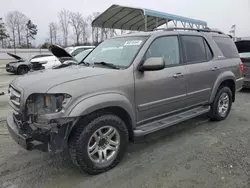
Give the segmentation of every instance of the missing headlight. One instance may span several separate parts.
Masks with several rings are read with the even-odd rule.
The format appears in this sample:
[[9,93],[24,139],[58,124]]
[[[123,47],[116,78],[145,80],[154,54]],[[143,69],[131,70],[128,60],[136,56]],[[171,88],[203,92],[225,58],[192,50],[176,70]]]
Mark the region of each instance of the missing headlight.
[[60,112],[64,106],[70,98],[71,97],[67,94],[32,94],[28,99],[26,105],[28,114],[38,115],[42,115]]

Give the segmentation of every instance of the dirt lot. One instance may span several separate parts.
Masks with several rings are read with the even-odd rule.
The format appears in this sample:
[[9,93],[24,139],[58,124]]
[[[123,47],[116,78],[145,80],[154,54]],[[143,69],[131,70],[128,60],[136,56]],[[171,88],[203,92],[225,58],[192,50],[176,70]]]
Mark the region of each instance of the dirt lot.
[[[92,176],[82,173],[68,162],[68,160],[61,154],[54,155],[37,151],[28,152],[19,147],[10,137],[5,127],[5,117],[9,108],[7,102],[7,95],[0,96],[0,187],[7,188],[32,188],[36,187],[49,188],[84,187],[88,188],[93,187],[102,188],[107,187],[111,188],[140,187],[144,188],[151,187],[189,188],[193,187],[204,188],[250,188],[250,115],[250,91],[246,90],[237,94],[236,102],[233,106],[231,113],[227,120],[220,122],[210,122],[204,117],[200,117],[148,136],[140,143],[130,145],[127,154],[124,159],[117,167],[110,171],[96,176]],[[0,92],[6,92],[8,83],[15,76],[7,74],[3,69],[0,69]]]

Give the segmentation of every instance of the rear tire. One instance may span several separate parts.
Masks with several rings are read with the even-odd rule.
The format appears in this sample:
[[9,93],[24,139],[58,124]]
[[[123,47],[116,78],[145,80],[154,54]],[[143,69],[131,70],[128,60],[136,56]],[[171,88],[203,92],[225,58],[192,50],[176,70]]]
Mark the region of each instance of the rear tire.
[[[73,163],[81,169],[89,174],[98,174],[109,170],[116,166],[124,156],[128,143],[128,131],[126,126],[124,122],[117,116],[110,113],[106,113],[102,112],[94,115],[95,117],[89,120],[85,121],[81,121],[78,126],[75,130],[70,138],[69,143],[69,154]],[[108,134],[109,130],[114,130],[111,132]]]
[[27,66],[21,66],[19,67],[18,67],[17,71],[18,75],[23,75],[27,73],[28,73],[29,69]]
[[231,109],[232,103],[232,92],[230,88],[226,86],[220,87],[216,95],[212,104],[211,105],[211,109],[209,115],[210,119],[214,121],[220,121],[226,119]]

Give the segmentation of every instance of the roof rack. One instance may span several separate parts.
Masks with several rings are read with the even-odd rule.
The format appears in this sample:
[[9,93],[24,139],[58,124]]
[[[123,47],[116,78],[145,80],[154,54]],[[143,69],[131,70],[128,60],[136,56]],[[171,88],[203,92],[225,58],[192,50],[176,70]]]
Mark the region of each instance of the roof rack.
[[169,28],[157,28],[153,30],[156,31],[160,30],[167,31],[182,30],[194,31],[201,32],[214,32],[220,34],[224,34],[223,32],[216,30],[211,30],[211,29],[207,27],[203,29],[189,28],[182,28],[176,27],[173,27]]

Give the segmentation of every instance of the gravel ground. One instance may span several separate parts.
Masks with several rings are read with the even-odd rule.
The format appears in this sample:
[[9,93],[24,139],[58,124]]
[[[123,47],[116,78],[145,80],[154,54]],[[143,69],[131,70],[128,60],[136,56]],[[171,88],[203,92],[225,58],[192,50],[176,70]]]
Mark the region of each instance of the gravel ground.
[[[67,158],[60,154],[53,154],[43,153],[39,151],[26,151],[19,147],[10,137],[5,127],[5,116],[9,108],[6,100],[7,96],[0,96],[0,187],[7,188],[32,188],[36,187],[47,188],[86,187],[107,188],[126,188],[140,187],[145,188],[149,187],[190,188],[250,188],[250,143],[249,139],[250,131],[250,115],[249,111],[250,107],[250,89],[237,94],[237,99],[228,118],[224,121],[220,122],[211,122],[204,116],[199,117],[156,133],[147,136],[139,143],[131,144],[125,157],[119,165],[110,171],[96,176],[91,176],[81,172],[70,163]],[[8,83],[15,76],[6,74],[3,70],[0,74],[0,84],[4,82]],[[0,88],[0,92],[6,89],[6,84]]]

